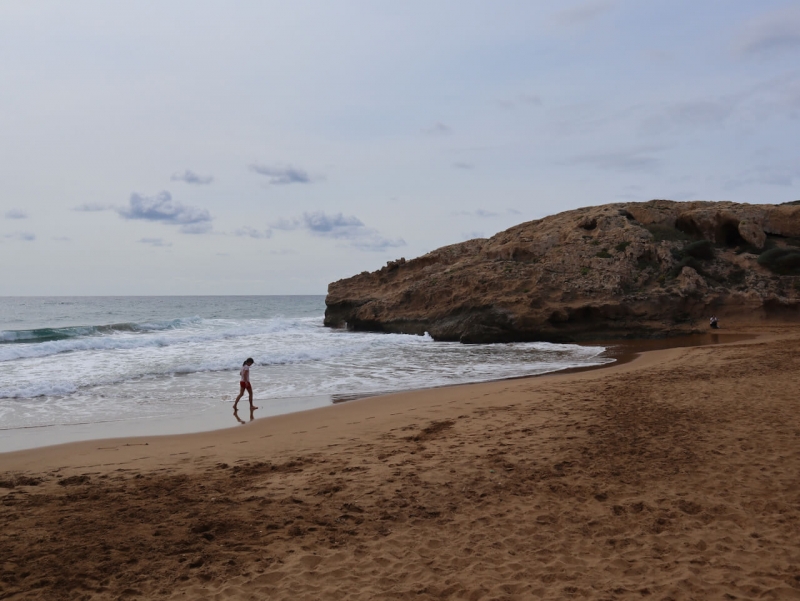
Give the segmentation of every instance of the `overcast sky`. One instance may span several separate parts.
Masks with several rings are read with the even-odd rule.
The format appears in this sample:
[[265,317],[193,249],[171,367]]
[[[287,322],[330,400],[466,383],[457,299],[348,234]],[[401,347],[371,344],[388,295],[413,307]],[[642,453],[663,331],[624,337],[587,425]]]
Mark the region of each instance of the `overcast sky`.
[[800,6],[796,0],[762,0],[418,1],[242,0],[74,1],[2,0],[0,14],[0,295],[193,294],[324,294],[329,282],[473,237],[488,236],[521,222],[581,206],[658,198],[777,203],[800,199]]

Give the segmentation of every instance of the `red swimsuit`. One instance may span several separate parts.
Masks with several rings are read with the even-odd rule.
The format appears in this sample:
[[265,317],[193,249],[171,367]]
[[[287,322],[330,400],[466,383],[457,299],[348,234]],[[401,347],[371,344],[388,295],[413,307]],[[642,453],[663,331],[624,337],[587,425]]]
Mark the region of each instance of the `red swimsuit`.
[[251,385],[249,381],[249,365],[244,365],[241,370],[240,373],[241,376],[240,387],[241,390],[247,390],[252,395],[252,389]]

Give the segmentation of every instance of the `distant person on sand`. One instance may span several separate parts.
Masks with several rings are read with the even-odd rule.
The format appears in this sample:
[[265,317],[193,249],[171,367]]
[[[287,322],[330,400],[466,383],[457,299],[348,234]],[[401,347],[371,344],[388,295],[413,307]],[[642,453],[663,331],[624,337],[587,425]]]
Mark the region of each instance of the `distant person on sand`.
[[247,390],[249,394],[249,402],[251,411],[259,408],[253,405],[253,393],[250,381],[250,367],[255,361],[251,358],[247,358],[244,362],[240,372],[240,393],[236,398],[233,406],[234,412],[237,412],[237,404],[244,394],[245,390]]
[[713,316],[710,319],[710,327],[713,329],[718,329],[718,321],[717,317]]

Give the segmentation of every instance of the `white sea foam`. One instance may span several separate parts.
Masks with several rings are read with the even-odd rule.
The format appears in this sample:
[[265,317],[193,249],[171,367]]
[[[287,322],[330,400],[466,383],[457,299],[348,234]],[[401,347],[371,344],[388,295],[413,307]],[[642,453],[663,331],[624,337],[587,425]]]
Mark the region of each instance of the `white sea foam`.
[[[608,361],[598,356],[604,349],[541,343],[479,345],[437,342],[426,336],[348,332],[323,328],[319,300],[312,299],[299,307],[288,302],[264,309],[253,300],[252,306],[236,299],[202,301],[215,306],[212,316],[119,321],[117,326],[93,326],[83,335],[77,327],[33,328],[41,342],[21,342],[19,338],[0,346],[0,429],[53,424],[64,424],[159,417],[191,409],[194,413],[238,393],[238,372],[245,357],[252,356],[256,363],[250,372],[260,407],[289,411],[298,398],[328,398],[332,395],[367,394],[521,376]],[[251,316],[230,318],[226,313],[226,303],[239,303],[238,314],[250,307]],[[182,301],[193,309],[207,310],[200,300]],[[177,301],[163,302],[168,307],[159,311],[183,309]],[[102,314],[103,304],[95,300],[96,313]],[[63,335],[66,330],[70,335],[53,341],[45,338]]]
[[266,324],[253,324],[225,327],[225,324],[212,324],[210,328],[202,328],[202,320],[185,322],[197,326],[188,333],[185,328],[179,331],[165,332],[166,327],[127,331],[112,330],[107,334],[98,333],[97,328],[87,328],[87,335],[60,340],[50,340],[32,344],[0,345],[0,362],[31,358],[42,358],[67,352],[96,350],[109,351],[127,349],[160,347],[184,345],[268,334],[274,334],[283,330],[292,329],[295,325],[285,320],[273,320]]

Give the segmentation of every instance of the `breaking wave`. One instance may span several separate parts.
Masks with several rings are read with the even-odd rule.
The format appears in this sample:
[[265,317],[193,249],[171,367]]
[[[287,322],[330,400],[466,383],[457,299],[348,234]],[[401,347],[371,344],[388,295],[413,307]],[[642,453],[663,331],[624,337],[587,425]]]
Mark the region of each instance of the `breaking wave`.
[[57,328],[45,328],[25,330],[0,330],[0,345],[20,343],[31,344],[79,338],[99,336],[120,333],[142,333],[175,329],[198,323],[203,320],[199,317],[191,317],[151,323],[123,323],[104,325],[63,327]]

